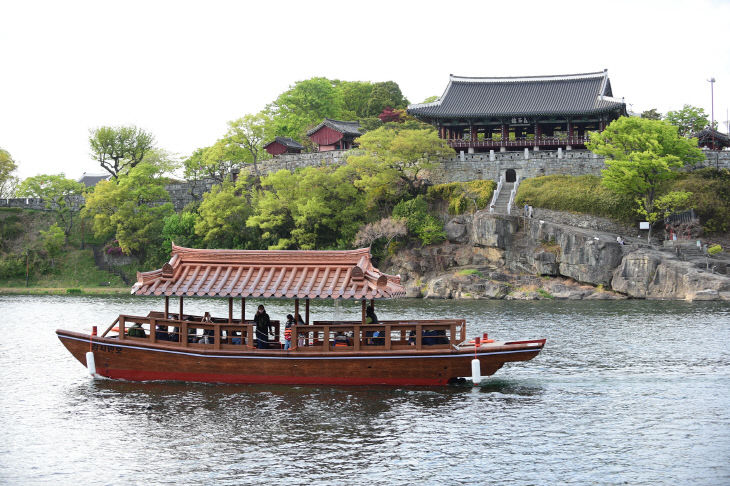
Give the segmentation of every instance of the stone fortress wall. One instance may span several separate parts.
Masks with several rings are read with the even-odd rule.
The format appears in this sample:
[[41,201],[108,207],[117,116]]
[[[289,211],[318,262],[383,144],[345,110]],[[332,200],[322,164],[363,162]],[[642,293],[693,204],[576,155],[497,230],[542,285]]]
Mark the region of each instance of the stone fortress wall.
[[[497,180],[511,168],[521,180],[527,178],[556,174],[575,175],[587,174],[600,175],[600,171],[605,167],[603,158],[586,150],[551,150],[535,151],[527,149],[518,152],[460,153],[446,160],[430,171],[429,178],[435,184],[483,179]],[[346,162],[348,150],[297,154],[284,154],[259,163],[259,171],[263,174],[274,173],[283,169],[292,171],[300,168],[339,165]],[[180,211],[188,204],[202,198],[202,194],[210,190],[215,183],[213,179],[173,184],[166,186],[176,211]],[[730,151],[707,151],[705,162],[699,164],[694,168],[713,167],[730,169]],[[42,210],[49,210],[41,199],[27,198],[0,199],[0,207],[9,207]],[[251,174],[254,170],[252,166],[247,166],[245,170]],[[81,205],[83,200],[79,199],[77,206]]]

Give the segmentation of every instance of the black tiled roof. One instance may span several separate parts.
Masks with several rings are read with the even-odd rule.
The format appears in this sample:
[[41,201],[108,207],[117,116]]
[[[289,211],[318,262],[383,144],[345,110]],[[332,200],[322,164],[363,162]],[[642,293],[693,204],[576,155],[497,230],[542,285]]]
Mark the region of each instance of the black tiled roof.
[[264,148],[265,148],[274,143],[278,143],[288,148],[295,149],[304,149],[303,145],[300,144],[291,138],[287,137],[276,136],[274,140],[265,145]]
[[77,181],[83,183],[87,187],[93,187],[101,181],[103,180],[107,180],[111,177],[110,174],[88,174],[84,173]]
[[342,121],[326,118],[318,125],[307,132],[307,136],[310,136],[316,132],[324,126],[326,126],[345,135],[354,136],[358,136],[362,135],[359,122],[355,121]]
[[726,144],[730,144],[730,136],[729,136],[711,128],[708,126],[702,130],[691,135],[694,138],[698,138],[699,141],[707,141],[713,139],[718,143]]
[[607,71],[592,73],[551,76],[483,78],[470,78],[451,75],[446,90],[439,100],[431,103],[415,104],[408,107],[408,113],[419,118],[433,119],[446,118],[478,118],[535,115],[572,115],[601,113],[617,110],[625,114],[626,106],[623,100],[613,98]]

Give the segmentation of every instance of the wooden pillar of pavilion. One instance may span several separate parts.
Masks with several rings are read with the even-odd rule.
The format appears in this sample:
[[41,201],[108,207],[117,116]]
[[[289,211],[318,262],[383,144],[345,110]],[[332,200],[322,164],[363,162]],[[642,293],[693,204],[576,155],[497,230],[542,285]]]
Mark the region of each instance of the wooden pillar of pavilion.
[[299,300],[300,299],[296,298],[294,300],[294,314],[295,322],[299,321],[298,320],[299,310]]
[[164,318],[167,319],[169,318],[169,296],[166,296],[165,299],[165,305]]
[[183,296],[181,295],[179,299],[179,320],[183,320]]
[[228,301],[228,323],[231,324],[233,320],[233,298],[229,296]]
[[243,324],[245,321],[245,298],[242,297],[241,300],[241,323]]
[[305,324],[309,325],[310,321],[310,301],[308,297],[305,301]]
[[362,299],[361,302],[361,318],[362,324],[366,324],[366,304],[367,300],[366,299]]

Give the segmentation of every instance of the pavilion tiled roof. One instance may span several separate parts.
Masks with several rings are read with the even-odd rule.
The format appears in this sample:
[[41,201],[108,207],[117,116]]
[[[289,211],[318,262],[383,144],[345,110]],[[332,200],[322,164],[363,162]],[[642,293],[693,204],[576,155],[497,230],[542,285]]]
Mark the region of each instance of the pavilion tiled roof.
[[276,136],[274,140],[265,145],[264,148],[265,148],[274,143],[278,143],[288,148],[297,149],[304,149],[303,145],[288,137]]
[[725,146],[730,146],[730,136],[722,133],[708,126],[702,130],[691,135],[693,138],[697,138],[701,142],[705,142],[709,140],[714,140],[717,145],[722,144]]
[[408,113],[418,118],[435,119],[453,119],[521,116],[569,115],[590,114],[618,111],[625,113],[626,107],[624,100],[613,98],[607,71],[567,75],[520,77],[488,77],[480,78],[462,77],[451,75],[446,90],[439,100],[430,103],[414,104],[408,107]]
[[327,298],[363,299],[405,297],[405,289],[400,283],[400,276],[385,275],[372,265],[368,248],[342,251],[288,250],[241,250],[191,249],[173,245],[171,260],[160,269],[137,274],[137,281],[132,288],[132,294],[139,295],[300,298]]
[[307,132],[307,136],[310,136],[315,133],[323,127],[326,126],[347,136],[352,136],[356,137],[362,135],[359,122],[355,121],[343,121],[325,118],[321,123]]

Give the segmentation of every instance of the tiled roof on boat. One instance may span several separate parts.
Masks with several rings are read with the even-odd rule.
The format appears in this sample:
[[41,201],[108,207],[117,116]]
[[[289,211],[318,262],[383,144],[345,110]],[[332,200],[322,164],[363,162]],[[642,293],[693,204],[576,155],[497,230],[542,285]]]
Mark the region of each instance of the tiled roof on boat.
[[405,296],[405,289],[400,283],[400,276],[385,275],[372,265],[368,248],[342,251],[288,250],[238,250],[192,249],[173,245],[171,259],[161,269],[137,274],[137,281],[132,288],[132,295],[192,296],[304,298],[352,298],[356,299],[391,298]]
[[482,118],[531,115],[571,115],[600,113],[617,110],[625,113],[625,104],[623,100],[614,98],[606,70],[600,72],[580,74],[545,76],[513,77],[491,77],[475,78],[450,75],[449,83],[443,95],[435,102],[409,105],[407,112],[417,118],[436,119],[448,118],[452,119],[482,117]]

